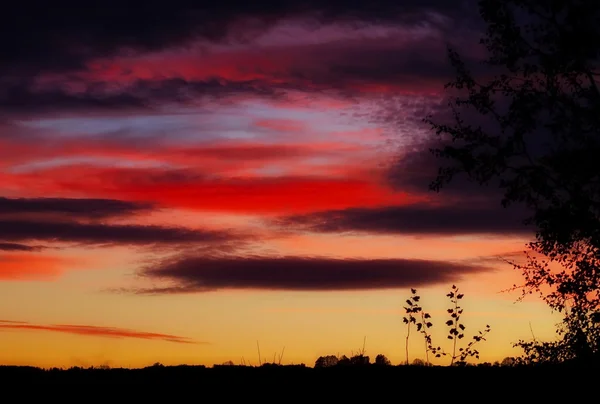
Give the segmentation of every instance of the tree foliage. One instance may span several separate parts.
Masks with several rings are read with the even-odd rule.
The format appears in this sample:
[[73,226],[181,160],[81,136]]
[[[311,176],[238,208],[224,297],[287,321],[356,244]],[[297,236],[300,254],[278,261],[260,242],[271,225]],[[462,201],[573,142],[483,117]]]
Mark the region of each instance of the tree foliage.
[[378,354],[375,359],[375,365],[384,366],[391,366],[391,361],[383,354]]
[[562,361],[575,358],[586,358],[598,353],[600,346],[600,177],[600,83],[600,3],[596,0],[480,0],[480,13],[487,27],[481,42],[488,54],[484,63],[488,72],[475,76],[457,52],[450,48],[449,56],[457,77],[445,86],[452,95],[450,105],[453,116],[452,123],[437,121],[430,115],[426,119],[444,143],[432,152],[449,163],[442,166],[431,188],[438,191],[460,173],[481,184],[496,183],[503,191],[502,205],[523,204],[532,212],[524,221],[534,225],[537,234],[529,246],[526,264],[512,262],[524,275],[524,283],[518,286],[524,294],[539,293],[552,309],[564,313],[564,318],[558,329],[561,340],[555,343],[519,342],[530,361]]
[[327,355],[325,356],[320,356],[316,361],[314,367],[317,368],[325,368],[332,367],[338,365],[339,361],[338,357],[334,355]]

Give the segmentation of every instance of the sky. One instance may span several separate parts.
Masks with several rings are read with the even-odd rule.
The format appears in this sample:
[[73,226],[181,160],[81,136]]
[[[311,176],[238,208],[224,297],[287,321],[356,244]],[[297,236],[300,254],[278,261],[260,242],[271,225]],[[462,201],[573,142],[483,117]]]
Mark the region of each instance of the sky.
[[[480,348],[481,361],[494,361],[520,353],[511,347],[518,339],[553,338],[556,317],[536,298],[514,303],[519,294],[503,292],[522,278],[503,258],[519,259],[533,232],[521,224],[523,210],[502,208],[497,191],[460,180],[438,194],[427,189],[440,164],[429,152],[435,138],[422,120],[428,114],[447,117],[445,83],[453,77],[445,53],[449,44],[476,68],[485,54],[478,43],[482,27],[472,1],[233,1],[147,1],[126,9],[121,2],[106,0],[99,6],[61,1],[51,3],[24,1],[8,6],[0,31],[0,185],[0,346],[0,363],[49,367],[90,366],[139,367],[158,362],[172,364],[258,363],[257,341],[264,361],[285,349],[282,363],[313,363],[320,355],[357,353],[365,341],[366,355],[386,354],[394,364],[405,361],[403,306],[411,288],[417,288],[424,308],[433,315],[433,340],[445,344],[449,287],[455,284],[466,294],[463,303],[467,338],[489,324],[493,330]],[[422,340],[411,337],[410,359],[425,357]]]

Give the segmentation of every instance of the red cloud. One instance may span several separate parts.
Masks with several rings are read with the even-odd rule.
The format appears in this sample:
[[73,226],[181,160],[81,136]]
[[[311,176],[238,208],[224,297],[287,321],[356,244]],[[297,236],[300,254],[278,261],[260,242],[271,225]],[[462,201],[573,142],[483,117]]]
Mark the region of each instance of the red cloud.
[[151,201],[163,206],[228,212],[268,214],[309,212],[358,206],[369,207],[413,203],[420,199],[407,194],[394,191],[384,184],[372,178],[350,177],[327,178],[323,177],[256,177],[218,178],[191,170],[140,169],[122,168],[101,168],[89,166],[62,167],[24,174],[14,175],[11,182],[23,190],[63,196],[84,195],[91,197],[107,197],[133,201]]
[[204,82],[217,80],[225,85],[242,82],[256,89],[300,90],[309,92],[335,89],[344,91],[349,90],[364,94],[395,93],[421,93],[425,91],[439,92],[446,78],[446,64],[444,42],[439,39],[441,34],[434,27],[429,34],[416,35],[412,32],[403,29],[393,30],[384,35],[376,29],[359,37],[352,35],[353,29],[339,27],[343,32],[321,41],[289,44],[254,44],[250,47],[232,47],[199,45],[196,51],[192,45],[183,50],[169,49],[158,52],[106,59],[98,59],[88,62],[85,70],[69,78],[46,75],[40,81],[40,85],[52,88],[76,77],[79,84],[104,82],[124,86],[130,85],[140,81],[158,82],[166,79],[180,79],[190,82]]
[[288,119],[263,119],[255,121],[255,124],[257,127],[270,130],[277,132],[301,132],[307,130],[307,125],[301,121]]
[[73,264],[72,261],[62,257],[47,255],[40,255],[28,253],[8,253],[4,254],[0,254],[0,281],[23,280],[50,280],[54,279],[64,271],[69,266]]
[[42,325],[16,321],[0,320],[0,331],[5,330],[17,330],[48,331],[88,336],[94,336],[118,338],[132,338],[150,340],[155,340],[179,343],[192,344],[204,344],[207,342],[200,342],[194,341],[188,338],[166,334],[145,332],[111,327],[102,327],[86,325],[67,325],[63,324],[53,325]]
[[[111,139],[94,140],[77,138],[50,142],[44,137],[38,142],[15,140],[9,141],[0,139],[0,165],[13,165],[25,164],[39,160],[77,156],[79,158],[115,158],[137,163],[163,163],[180,166],[210,167],[212,173],[227,172],[234,172],[241,169],[258,169],[270,163],[281,163],[289,166],[301,162],[305,159],[318,157],[327,158],[344,157],[353,152],[364,153],[365,149],[343,142],[341,138],[336,142],[275,144],[251,142],[216,142],[183,146],[174,144],[164,144],[150,140],[144,143],[122,141]],[[263,121],[256,124],[279,130],[277,126],[300,127],[300,123],[291,120],[284,123],[273,121]]]

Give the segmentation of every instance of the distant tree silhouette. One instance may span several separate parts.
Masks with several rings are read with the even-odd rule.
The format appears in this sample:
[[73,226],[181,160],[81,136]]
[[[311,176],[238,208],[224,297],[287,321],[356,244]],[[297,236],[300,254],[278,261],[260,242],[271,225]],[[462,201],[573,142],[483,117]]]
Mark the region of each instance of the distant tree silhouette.
[[346,355],[342,355],[342,356],[338,358],[338,365],[343,366],[347,366],[351,365],[351,360]]
[[355,355],[350,358],[350,363],[352,366],[356,366],[369,365],[370,363],[370,357],[366,355],[362,354],[357,354],[359,355]]
[[375,365],[385,366],[389,366],[391,365],[391,361],[384,355],[382,354],[378,354],[375,359]]
[[350,359],[350,364],[354,366],[370,365],[370,357],[366,355],[366,335],[363,340],[363,344],[361,348],[358,350],[356,354],[352,353],[352,355]]
[[321,368],[332,367],[338,365],[339,361],[336,355],[328,355],[326,356],[320,356],[316,361],[314,367],[317,368]]
[[454,122],[435,121],[431,115],[426,118],[443,143],[432,149],[435,155],[446,160],[431,188],[438,191],[461,173],[481,184],[497,185],[503,191],[502,202],[504,206],[516,203],[524,204],[532,212],[524,221],[535,226],[536,238],[529,245],[526,263],[510,262],[524,274],[524,283],[513,288],[522,290],[523,296],[533,293],[539,294],[553,310],[563,313],[563,320],[556,330],[562,338],[559,342],[519,341],[516,345],[524,349],[528,362],[549,362],[591,358],[600,352],[600,171],[599,167],[600,145],[600,2],[596,0],[480,0],[480,13],[487,27],[482,43],[488,54],[485,64],[490,70],[475,77],[456,51],[449,49],[450,60],[456,71],[456,78],[445,87],[454,93],[450,104]]
[[413,366],[426,366],[427,364],[424,360],[417,358],[415,358],[412,363]]
[[501,361],[500,366],[507,367],[515,366],[515,365],[517,362],[515,358],[511,357],[506,357]]
[[[350,357],[350,358],[345,355],[338,357],[334,355],[320,356],[315,362],[314,368],[324,368],[340,366],[362,366],[370,364],[370,357],[364,354],[364,349],[355,354]],[[388,366],[390,364],[389,360],[383,355],[378,355],[376,360],[387,362]]]

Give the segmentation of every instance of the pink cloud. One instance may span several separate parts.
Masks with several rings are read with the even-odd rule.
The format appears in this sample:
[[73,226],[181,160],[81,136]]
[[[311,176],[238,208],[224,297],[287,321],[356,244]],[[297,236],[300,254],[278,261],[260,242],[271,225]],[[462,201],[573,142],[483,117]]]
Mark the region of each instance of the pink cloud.
[[184,337],[174,335],[139,331],[135,330],[111,327],[103,327],[87,325],[76,325],[62,324],[48,325],[32,324],[27,322],[0,320],[0,331],[6,331],[10,330],[17,331],[45,331],[63,333],[86,336],[94,336],[114,338],[129,338],[162,341],[189,344],[206,344],[206,342],[200,342]]
[[18,252],[20,253],[0,253],[0,281],[26,280],[47,281],[56,279],[65,270],[71,267],[75,264],[74,260],[63,257],[43,254],[44,255]]

